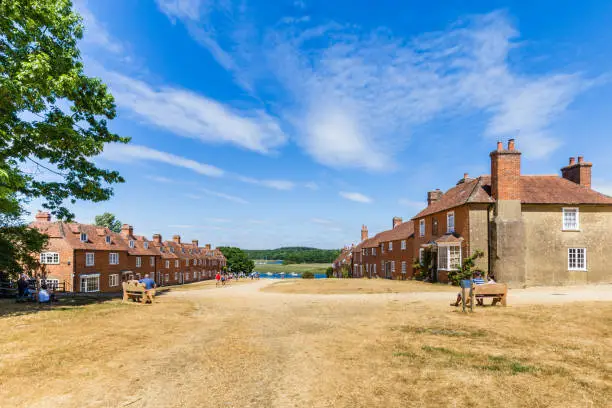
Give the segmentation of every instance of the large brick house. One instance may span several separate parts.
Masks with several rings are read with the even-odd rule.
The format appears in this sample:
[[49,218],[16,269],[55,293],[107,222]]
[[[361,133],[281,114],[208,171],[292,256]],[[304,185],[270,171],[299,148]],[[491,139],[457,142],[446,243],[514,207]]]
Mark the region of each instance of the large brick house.
[[[170,242],[163,242],[160,234],[155,234],[151,241],[142,236],[134,235],[133,227],[127,224],[123,225],[120,233],[115,233],[104,227],[70,222],[52,221],[49,213],[39,212],[31,226],[48,235],[49,239],[48,245],[40,255],[42,268],[37,275],[46,278],[47,284],[60,287],[72,292],[116,292],[121,290],[121,282],[130,279],[138,279],[147,274],[159,285],[177,284],[202,280],[211,278],[226,265],[226,260],[220,250],[211,248],[209,243],[204,248],[198,247],[198,241],[194,240],[191,244],[182,244],[178,235]],[[208,273],[204,273],[204,268],[208,268]]]
[[457,185],[444,193],[439,190],[428,192],[428,206],[414,217],[415,233],[413,253],[416,259],[432,259],[433,272],[440,281],[447,281],[449,271],[457,268],[464,258],[479,250],[484,252],[484,257],[478,260],[479,267],[486,272],[494,274],[496,280],[516,286],[602,282],[612,282],[612,273],[609,266],[612,261],[609,245],[612,240],[612,198],[591,189],[591,163],[586,163],[582,157],[570,159],[569,165],[562,169],[561,176],[521,174],[521,153],[516,149],[514,140],[510,140],[505,150],[500,142],[496,150],[490,153],[491,174],[474,178],[464,175]]
[[413,273],[413,239],[414,230],[413,221],[403,222],[402,218],[394,217],[392,229],[384,231],[377,235],[379,244],[378,258],[380,262],[380,276],[390,279],[405,280],[412,277]]

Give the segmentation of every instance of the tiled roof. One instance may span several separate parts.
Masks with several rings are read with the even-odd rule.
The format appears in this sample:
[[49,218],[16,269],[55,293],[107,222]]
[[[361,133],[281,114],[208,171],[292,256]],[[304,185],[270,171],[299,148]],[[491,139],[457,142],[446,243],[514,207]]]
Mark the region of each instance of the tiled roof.
[[366,240],[365,240],[360,244],[362,248],[369,248],[378,247],[380,240],[379,240],[381,233],[377,234],[373,237]]
[[385,231],[381,232],[378,236],[378,242],[385,242],[399,240],[408,238],[414,234],[414,225],[413,221],[408,221],[399,225],[392,229]]
[[442,195],[439,200],[430,205],[414,217],[414,219],[422,217],[459,206],[468,203],[493,203],[494,201],[490,195],[490,177],[486,176],[482,176],[475,179],[468,180],[455,186]]
[[[536,204],[603,205],[612,205],[612,198],[589,188],[575,183],[555,175],[522,175],[521,180],[521,203],[526,204]],[[491,196],[491,177],[487,175],[457,185],[446,192],[438,201],[433,203],[418,214],[413,219],[419,218],[450,209],[469,203],[491,203],[495,201]]]
[[463,241],[464,239],[457,234],[452,234],[451,232],[450,234],[446,234],[439,238],[435,240],[436,244],[449,243],[459,243]]
[[[73,249],[127,251],[130,249],[126,241],[117,233],[111,231],[107,228],[102,228],[98,226],[78,223],[68,223],[60,221],[54,222],[37,220],[29,225],[30,227],[35,228],[53,238],[63,238]],[[87,240],[83,242],[81,240],[81,233],[87,234]],[[110,236],[111,240],[110,243],[106,243],[106,236]]]

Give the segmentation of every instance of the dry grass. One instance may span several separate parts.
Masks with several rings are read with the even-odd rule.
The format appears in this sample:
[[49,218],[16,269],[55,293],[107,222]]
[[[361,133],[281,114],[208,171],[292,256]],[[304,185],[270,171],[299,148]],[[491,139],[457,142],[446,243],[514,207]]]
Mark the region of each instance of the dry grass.
[[262,289],[263,291],[270,292],[292,294],[367,294],[390,293],[433,292],[457,292],[458,288],[443,284],[433,284],[410,280],[404,281],[381,279],[289,279],[276,282]]
[[177,292],[161,296],[155,305],[122,304],[117,301],[0,317],[0,405],[15,407],[61,406],[66,407],[106,406],[153,407],[346,407],[403,406],[606,407],[612,393],[612,303],[577,303],[554,306],[480,308],[473,314],[465,315],[442,304],[403,301],[393,297],[353,296],[268,295],[257,290],[264,282],[227,289]]
[[233,280],[224,286],[223,287],[220,283],[218,287],[216,284],[216,280],[212,279],[214,280],[210,280],[173,286],[167,286],[156,289],[158,293],[179,292],[198,290],[208,289],[212,289],[224,287],[238,286],[255,282],[249,279]]

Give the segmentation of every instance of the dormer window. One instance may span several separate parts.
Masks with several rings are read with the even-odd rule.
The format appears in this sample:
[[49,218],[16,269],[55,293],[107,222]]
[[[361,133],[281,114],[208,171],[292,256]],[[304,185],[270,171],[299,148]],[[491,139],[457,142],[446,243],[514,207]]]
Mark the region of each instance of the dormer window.
[[181,252],[184,253],[185,253],[185,249],[183,248],[181,248]]
[[86,242],[88,241],[88,237],[86,233],[81,233],[80,236],[80,241],[82,242]]
[[144,249],[148,249],[149,247],[149,246],[148,242],[144,242],[143,245]]
[[105,239],[106,244],[110,244],[111,242],[111,238],[110,236],[106,236]]
[[132,240],[129,241],[129,246],[130,248],[134,248],[135,244],[136,243]]
[[170,247],[170,252],[173,253],[174,253],[174,248],[172,247]]

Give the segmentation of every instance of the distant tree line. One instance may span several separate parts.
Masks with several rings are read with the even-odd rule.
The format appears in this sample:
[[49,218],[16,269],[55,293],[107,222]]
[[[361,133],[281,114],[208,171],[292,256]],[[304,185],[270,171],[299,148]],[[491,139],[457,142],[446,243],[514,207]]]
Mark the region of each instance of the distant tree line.
[[264,250],[244,250],[250,259],[255,260],[265,259],[272,260],[282,260],[284,264],[297,263],[330,263],[337,258],[341,251],[334,249],[331,250],[306,247],[283,247],[283,248]]

